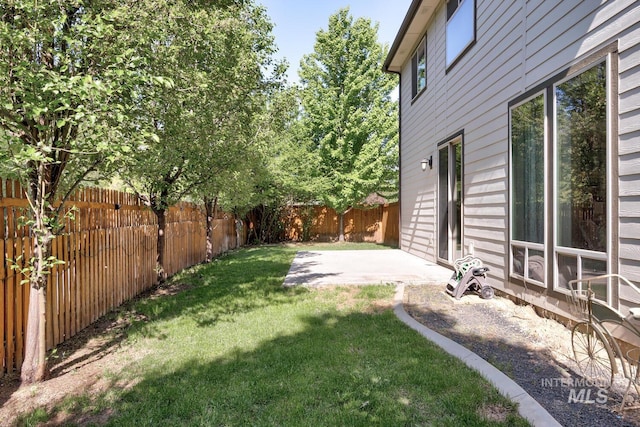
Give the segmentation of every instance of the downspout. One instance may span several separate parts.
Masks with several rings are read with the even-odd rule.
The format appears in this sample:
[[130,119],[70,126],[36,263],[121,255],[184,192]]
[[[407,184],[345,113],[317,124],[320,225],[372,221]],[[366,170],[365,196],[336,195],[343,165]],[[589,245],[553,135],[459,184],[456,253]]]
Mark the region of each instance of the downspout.
[[401,122],[402,100],[402,83],[401,85],[402,76],[401,72],[391,71],[385,68],[384,71],[391,74],[398,74],[398,232],[398,247],[402,250],[402,200],[401,165],[402,161],[401,152],[402,139],[401,132]]
[[402,164],[401,155],[402,138],[401,129],[402,103],[402,78],[401,71],[393,71],[388,68],[391,66],[392,59],[397,53],[402,39],[405,37],[411,23],[417,14],[419,9],[424,0],[412,0],[406,15],[396,36],[396,38],[391,46],[386,59],[383,65],[383,71],[399,75],[398,86],[398,100],[399,104],[398,113],[398,148],[399,152],[398,161],[398,169],[399,173],[398,180],[398,224],[399,236],[398,247],[402,250],[402,203],[401,162]]

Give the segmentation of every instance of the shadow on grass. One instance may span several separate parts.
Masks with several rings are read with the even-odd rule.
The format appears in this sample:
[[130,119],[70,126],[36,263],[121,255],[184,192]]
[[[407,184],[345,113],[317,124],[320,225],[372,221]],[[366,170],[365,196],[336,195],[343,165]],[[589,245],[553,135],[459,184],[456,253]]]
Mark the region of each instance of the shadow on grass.
[[[48,354],[50,370],[49,378],[54,378],[96,361],[116,350],[130,334],[137,333],[162,339],[162,334],[151,320],[165,320],[186,314],[195,319],[200,326],[211,326],[218,321],[229,320],[235,315],[267,305],[284,303],[306,290],[302,288],[282,289],[282,282],[296,251],[282,247],[273,247],[266,250],[262,248],[251,248],[225,255],[207,264],[198,265],[177,274],[164,284],[149,290],[103,316],[68,340],[60,344]],[[20,377],[16,374],[2,378],[0,398],[1,405],[20,387]],[[179,292],[165,291],[179,288]]]
[[[113,416],[107,425],[413,425],[526,425],[515,414],[515,407],[503,399],[473,372],[401,324],[391,311],[387,310],[383,314],[341,313],[335,312],[301,316],[302,330],[292,335],[280,336],[265,342],[251,351],[235,350],[219,358],[208,360],[201,358],[185,361],[179,366],[159,366],[154,370],[145,372],[144,376],[134,387],[120,392],[117,399],[109,404]],[[503,418],[503,423],[488,422],[489,414]],[[71,418],[68,423],[80,422],[80,418]]]
[[54,378],[82,367],[87,364],[95,362],[116,351],[127,338],[127,328],[132,319],[120,318],[118,314],[121,310],[116,309],[102,317],[81,331],[71,339],[60,344],[54,349],[49,352],[48,361],[50,368],[49,378]]
[[[262,307],[286,303],[307,290],[302,288],[283,289],[282,283],[296,250],[281,247],[251,248],[232,252],[209,263],[196,266],[174,276],[160,287],[153,288],[105,315],[70,339],[61,344],[48,355],[51,379],[67,374],[88,364],[96,362],[119,348],[128,337],[137,334],[163,339],[167,338],[157,325],[157,321],[168,320],[185,315],[191,318],[201,327],[211,326],[220,321],[232,322],[235,316]],[[7,375],[0,379],[0,404],[4,404],[21,387],[18,375]]]
[[[210,326],[219,321],[230,320],[236,315],[267,305],[283,303],[304,290],[283,290],[281,285],[293,255],[290,250],[273,248],[268,249],[252,248],[223,256],[207,264],[198,265],[177,274],[161,286],[153,288],[105,315],[79,333],[74,339],[62,343],[50,354],[51,378],[99,359],[118,348],[129,335],[137,333],[162,339],[166,338],[153,321],[166,320],[185,315],[191,316],[202,327]],[[89,351],[74,353],[79,347]]]
[[[498,400],[497,393],[475,379],[478,375],[463,368],[460,362],[447,356],[403,325],[389,311],[378,315],[334,312],[300,316],[304,328],[292,334],[273,338],[248,351],[238,348],[219,358],[197,357],[173,366],[159,364],[155,370],[145,372],[139,382],[125,390],[117,388],[118,378],[113,379],[113,389],[105,396],[112,425],[405,425],[427,424],[448,425],[493,425],[486,420],[514,412]],[[142,319],[131,331],[162,340],[157,322],[185,316],[199,327],[210,327],[222,322],[232,325],[240,315],[264,307],[291,304],[309,290],[302,288],[283,289],[282,281],[294,255],[294,249],[272,247],[243,250],[206,265],[199,266],[172,278],[171,285],[178,285],[184,290],[178,294],[137,302],[132,313]],[[525,375],[523,380],[541,384],[540,396],[551,395],[548,410],[564,425],[584,425],[596,419],[604,426],[628,425],[606,409],[592,404],[571,404],[573,411],[567,411],[568,388],[542,386],[541,378],[558,378],[566,367],[556,364],[547,353],[533,351],[525,345],[515,345],[505,338],[483,336],[483,319],[477,318],[472,332],[464,334],[453,331],[460,320],[445,310],[431,312],[442,319],[442,328],[452,330],[451,338],[459,342],[477,339],[494,352],[483,356],[511,376]],[[70,412],[69,424],[91,424],[86,411]],[[535,358],[536,370],[516,371],[514,360],[526,361],[521,366],[532,366]],[[504,424],[513,425],[516,421],[509,419]]]
[[[233,321],[234,317],[262,307],[288,303],[298,295],[308,291],[303,288],[283,288],[283,282],[296,251],[280,246],[264,248],[249,248],[217,259],[208,264],[203,264],[192,268],[171,278],[169,285],[181,284],[186,290],[168,298],[149,299],[140,301],[134,308],[139,313],[143,314],[146,319],[153,321],[165,320],[186,315],[191,318],[201,327],[209,327],[221,321]],[[135,331],[140,331],[146,336],[155,336],[154,322],[141,322],[136,325]]]

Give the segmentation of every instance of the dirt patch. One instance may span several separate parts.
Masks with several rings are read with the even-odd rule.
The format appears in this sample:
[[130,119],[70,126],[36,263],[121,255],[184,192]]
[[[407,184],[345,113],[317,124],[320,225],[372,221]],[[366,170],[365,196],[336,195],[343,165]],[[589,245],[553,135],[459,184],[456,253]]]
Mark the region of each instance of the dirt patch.
[[[345,288],[340,292],[339,297],[340,302],[337,307],[338,310],[345,310],[353,308],[358,302],[357,296],[361,291],[356,287],[348,287],[350,288]],[[326,287],[323,289],[327,289],[330,287]]]
[[[17,375],[6,376],[0,382],[0,401],[3,405],[0,409],[0,425],[11,425],[19,416],[31,412],[37,408],[43,408],[48,412],[67,397],[80,395],[86,393],[90,395],[106,391],[113,384],[105,378],[105,373],[117,372],[122,368],[124,359],[127,363],[142,356],[128,351],[119,345],[123,338],[124,328],[121,321],[116,322],[102,318],[72,339],[57,348],[56,353],[50,353],[50,361],[51,376],[45,381],[38,384],[21,386]],[[63,421],[59,419],[52,426]]]
[[486,301],[471,293],[465,295],[459,300],[455,300],[444,291],[446,285],[429,285],[425,286],[409,286],[405,288],[404,305],[407,312],[418,321],[433,330],[463,345],[498,368],[521,386],[564,426],[640,426],[640,411],[631,409],[619,413],[618,409],[628,382],[619,375],[611,389],[603,390],[597,387],[586,387],[573,358],[571,344],[571,331],[559,322],[538,316],[532,305],[516,305],[508,298],[497,297]]
[[481,408],[478,412],[480,416],[489,421],[494,422],[499,422],[503,423],[505,422],[510,411],[509,409],[499,405],[486,405]]
[[[90,396],[102,393],[114,386],[109,374],[119,372],[126,366],[144,357],[144,353],[123,345],[129,327],[136,321],[147,321],[146,317],[131,310],[125,305],[105,315],[70,339],[61,344],[48,354],[50,375],[47,380],[33,385],[21,385],[18,374],[10,374],[0,377],[0,426],[13,426],[18,418],[39,408],[49,411],[69,397],[87,394]],[[71,424],[76,425],[101,425],[108,419],[108,414],[83,414],[81,419],[69,420],[64,412],[59,412],[47,425]],[[173,284],[166,287],[157,287],[140,295],[137,299],[158,297],[175,294],[189,288],[188,285]],[[130,387],[134,384],[117,384],[122,388]]]
[[189,284],[179,283],[173,283],[171,284],[166,284],[162,286],[157,287],[148,297],[152,299],[161,297],[166,296],[170,296],[175,295],[181,292],[191,289],[193,286]]

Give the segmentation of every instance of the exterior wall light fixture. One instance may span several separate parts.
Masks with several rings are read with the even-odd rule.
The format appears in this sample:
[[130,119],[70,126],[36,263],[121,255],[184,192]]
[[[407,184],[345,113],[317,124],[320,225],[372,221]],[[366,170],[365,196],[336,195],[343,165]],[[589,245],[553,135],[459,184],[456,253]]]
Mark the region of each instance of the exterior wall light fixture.
[[433,161],[432,156],[429,156],[429,158],[426,158],[422,159],[421,164],[422,171],[426,171],[427,166],[429,166],[429,169],[432,169],[432,165]]

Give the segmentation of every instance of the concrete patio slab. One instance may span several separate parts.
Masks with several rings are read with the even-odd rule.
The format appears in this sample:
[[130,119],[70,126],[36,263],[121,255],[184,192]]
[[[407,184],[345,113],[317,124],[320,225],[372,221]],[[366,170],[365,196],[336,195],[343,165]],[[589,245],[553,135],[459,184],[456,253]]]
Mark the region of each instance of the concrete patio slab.
[[386,284],[423,284],[442,283],[448,281],[452,274],[452,270],[424,260],[416,256],[397,249],[384,250],[304,251],[298,252],[284,281],[285,286],[303,285],[312,286],[341,285]]

